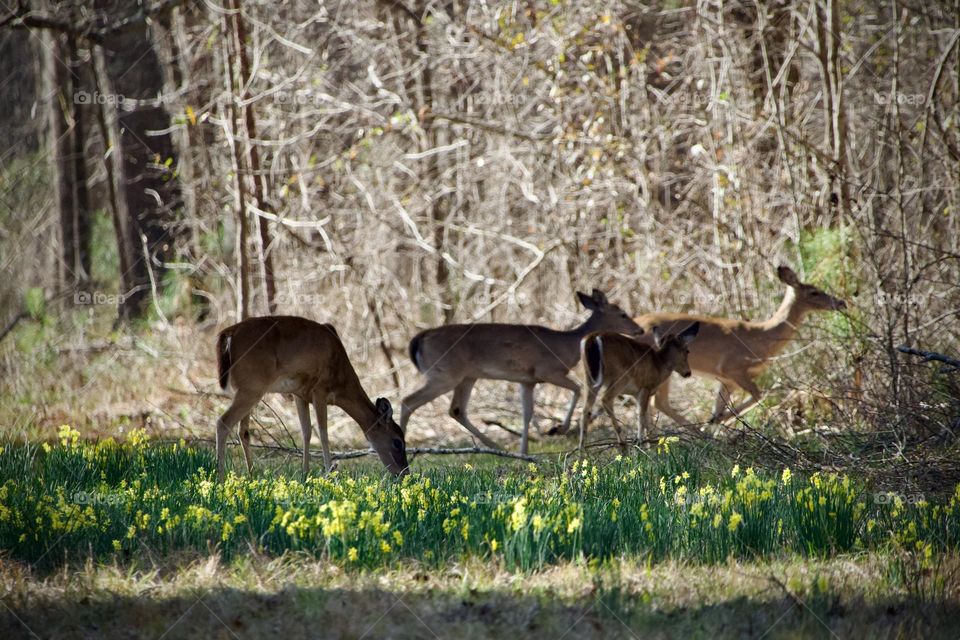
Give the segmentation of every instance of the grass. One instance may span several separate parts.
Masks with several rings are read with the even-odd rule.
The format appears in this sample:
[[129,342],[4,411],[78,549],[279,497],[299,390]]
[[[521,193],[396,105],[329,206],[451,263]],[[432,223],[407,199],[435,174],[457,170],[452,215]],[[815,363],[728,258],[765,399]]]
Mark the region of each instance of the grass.
[[799,475],[785,469],[776,474],[692,459],[690,451],[663,439],[656,450],[629,457],[504,467],[464,465],[456,468],[422,468],[401,481],[385,477],[376,465],[355,465],[350,471],[302,478],[291,463],[262,467],[255,478],[230,473],[224,484],[213,482],[211,449],[185,443],[154,443],[141,431],[134,431],[126,442],[82,440],[78,432],[64,425],[55,445],[7,442],[0,453],[0,546],[9,557],[49,569],[64,561],[121,562],[139,553],[216,552],[228,560],[252,550],[273,556],[300,550],[350,570],[387,568],[412,559],[434,567],[478,559],[499,562],[509,570],[531,571],[566,562],[602,562],[624,557],[654,564],[670,560],[713,565],[733,559],[757,561],[791,556],[825,558],[864,551],[905,556],[919,570],[932,570],[942,555],[956,550],[960,541],[960,487],[943,498],[908,502],[893,493],[876,494],[850,477],[833,474]]
[[[731,561],[709,566],[670,561],[654,565],[628,560],[615,560],[595,566],[582,562],[564,562],[531,574],[511,572],[500,563],[474,560],[434,568],[415,562],[376,571],[349,571],[305,554],[288,553],[279,558],[250,553],[226,562],[219,555],[189,554],[123,564],[87,564],[38,577],[16,562],[0,562],[0,637],[27,638],[34,631],[45,637],[212,637],[447,638],[485,638],[504,633],[536,638],[739,638],[956,637],[960,630],[955,582],[952,597],[917,594],[891,579],[888,571],[889,557],[865,554],[843,559],[789,559],[761,563]],[[960,557],[950,556],[947,573],[960,569]]]

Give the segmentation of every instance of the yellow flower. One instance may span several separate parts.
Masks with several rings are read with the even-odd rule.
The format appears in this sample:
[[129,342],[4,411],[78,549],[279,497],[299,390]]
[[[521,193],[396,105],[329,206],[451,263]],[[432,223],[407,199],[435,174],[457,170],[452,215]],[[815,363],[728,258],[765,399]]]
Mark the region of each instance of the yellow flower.
[[490,543],[491,551],[496,552],[499,546],[499,545],[496,539],[492,539]]
[[728,530],[734,533],[742,521],[742,515],[735,511],[731,514],[728,525]]
[[383,553],[390,553],[392,549],[389,543],[385,540],[381,540],[380,544],[380,548]]
[[739,475],[740,471],[740,469],[739,464],[735,464],[731,471],[731,477],[735,478]]
[[396,545],[398,547],[403,545],[404,539],[402,533],[398,530],[394,530],[392,534]]
[[121,541],[115,538],[112,542],[113,549],[118,552],[122,549]]
[[790,483],[792,476],[792,471],[788,468],[784,468],[781,478],[782,483],[786,485]]
[[577,518],[572,519],[568,525],[567,529],[567,533],[571,534],[579,530],[582,526],[582,522],[580,517],[575,517]]
[[542,531],[545,526],[544,520],[540,514],[535,514],[531,521],[532,526],[535,533]]
[[356,547],[350,547],[348,551],[348,557],[349,561],[354,562],[358,561],[359,557],[358,551]]

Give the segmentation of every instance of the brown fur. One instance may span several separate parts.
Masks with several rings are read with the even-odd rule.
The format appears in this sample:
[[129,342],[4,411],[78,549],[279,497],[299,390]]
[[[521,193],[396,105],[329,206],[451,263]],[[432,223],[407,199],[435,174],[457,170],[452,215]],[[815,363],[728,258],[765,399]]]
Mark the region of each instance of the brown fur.
[[[801,283],[794,272],[787,267],[782,266],[777,269],[779,279],[790,287],[777,311],[768,319],[760,322],[673,313],[653,313],[634,318],[649,334],[656,326],[664,333],[674,333],[682,330],[695,321],[700,322],[700,331],[690,346],[689,364],[695,374],[716,378],[720,383],[711,421],[720,422],[742,412],[760,400],[762,392],[753,380],[767,365],[770,359],[780,353],[794,336],[807,314],[814,311],[845,309],[844,302],[811,285]],[[669,380],[658,390],[655,406],[679,424],[691,422],[669,405]],[[736,407],[730,407],[730,394],[737,387],[750,394],[750,399]]]
[[604,294],[595,289],[591,295],[577,293],[581,303],[592,312],[590,318],[578,328],[568,331],[560,331],[536,325],[496,324],[448,325],[427,330],[414,337],[410,345],[410,358],[427,379],[424,386],[403,399],[400,424],[404,430],[409,417],[416,409],[439,396],[453,390],[450,414],[484,444],[492,448],[498,446],[472,424],[467,416],[467,408],[473,386],[478,379],[506,380],[520,383],[523,412],[523,428],[520,451],[526,453],[529,427],[533,412],[533,389],[536,384],[546,382],[570,389],[574,394],[560,432],[567,430],[579,393],[579,384],[569,377],[569,372],[579,358],[579,341],[590,332],[602,330],[642,333],[632,319],[619,307],[608,302]]
[[403,433],[393,419],[389,401],[381,398],[374,403],[365,392],[336,331],[332,326],[293,316],[267,316],[247,319],[220,332],[217,342],[218,367],[221,385],[229,384],[235,391],[233,402],[217,423],[218,475],[223,477],[226,437],[229,429],[238,422],[248,471],[253,468],[249,447],[248,415],[265,393],[292,393],[296,398],[303,439],[303,469],[305,474],[309,467],[310,420],[309,403],[314,403],[325,464],[328,469],[332,466],[326,428],[326,405],[333,404],[340,407],[357,422],[385,465],[396,474],[405,472],[407,465]]
[[586,337],[581,344],[581,360],[583,368],[583,391],[585,402],[580,425],[580,448],[583,448],[593,406],[599,394],[603,392],[601,403],[613,423],[618,440],[623,445],[621,430],[613,410],[613,401],[620,395],[630,395],[636,398],[638,405],[638,444],[649,429],[648,407],[650,398],[674,370],[684,377],[691,374],[688,363],[688,345],[697,335],[700,325],[695,322],[678,335],[670,335],[661,340],[659,330],[654,336],[655,345],[651,346],[626,336],[614,333],[594,333]]

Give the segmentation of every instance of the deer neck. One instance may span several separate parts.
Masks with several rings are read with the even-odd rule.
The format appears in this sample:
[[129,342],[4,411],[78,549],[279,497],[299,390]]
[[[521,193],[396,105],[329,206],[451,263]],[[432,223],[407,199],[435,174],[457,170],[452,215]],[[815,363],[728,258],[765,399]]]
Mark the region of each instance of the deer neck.
[[562,360],[565,366],[569,369],[575,366],[580,356],[580,344],[583,338],[592,333],[601,330],[599,314],[592,313],[589,318],[580,325],[572,329],[558,332],[560,338],[555,345],[551,347],[557,357]]
[[796,295],[795,290],[791,287],[787,291],[779,307],[769,319],[759,323],[759,327],[769,336],[770,353],[765,354],[769,357],[779,352],[795,335],[809,310],[805,305],[801,304]]
[[349,375],[344,376],[345,381],[332,400],[332,403],[338,406],[358,424],[366,435],[375,424],[377,420],[377,414],[375,406],[363,388],[355,371],[350,367]]
[[596,332],[601,330],[601,319],[599,313],[591,313],[587,320],[577,327],[566,332],[569,335],[577,339],[577,342],[591,333]]

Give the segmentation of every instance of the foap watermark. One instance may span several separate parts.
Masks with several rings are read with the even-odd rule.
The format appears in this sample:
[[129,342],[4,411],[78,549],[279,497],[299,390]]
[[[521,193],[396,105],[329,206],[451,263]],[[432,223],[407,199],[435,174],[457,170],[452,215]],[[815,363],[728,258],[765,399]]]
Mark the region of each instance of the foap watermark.
[[927,502],[925,494],[919,493],[900,493],[891,491],[885,492],[877,492],[872,494],[873,502],[879,505],[915,505]]
[[73,494],[72,499],[73,503],[79,505],[104,506],[117,506],[123,504],[123,496],[118,493],[103,493],[78,491]]
[[919,93],[891,92],[880,92],[874,91],[873,93],[876,104],[883,106],[892,104],[917,106],[925,103],[926,99],[925,94]]
[[102,105],[122,105],[126,98],[121,94],[103,93],[99,91],[95,91],[92,93],[82,90],[74,93],[73,99],[75,104],[82,105],[89,105],[93,104]]
[[905,307],[921,308],[927,306],[928,303],[927,296],[923,294],[910,292],[892,292],[878,291],[876,299],[878,305],[882,306]]
[[74,304],[79,305],[105,305],[116,306],[124,304],[126,297],[122,294],[115,294],[96,291],[78,291],[74,293]]
[[678,93],[671,96],[673,103],[677,105],[688,105],[696,108],[709,106],[711,100],[710,96],[704,95],[697,93]]
[[318,293],[309,293],[297,291],[289,291],[285,292],[277,292],[275,301],[278,305],[295,307],[300,306],[315,306],[323,303],[325,296]]
[[303,105],[318,104],[323,102],[322,97],[315,95],[311,90],[296,90],[290,91],[284,90],[280,90],[272,93],[273,101],[278,104]]
[[472,94],[466,94],[461,96],[458,102],[463,102],[469,99],[473,105],[480,106],[518,106],[522,104],[526,98],[522,95],[518,93],[503,93],[499,91],[483,91]]

